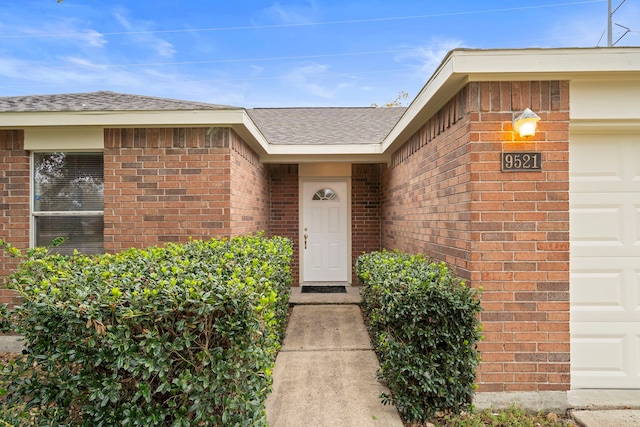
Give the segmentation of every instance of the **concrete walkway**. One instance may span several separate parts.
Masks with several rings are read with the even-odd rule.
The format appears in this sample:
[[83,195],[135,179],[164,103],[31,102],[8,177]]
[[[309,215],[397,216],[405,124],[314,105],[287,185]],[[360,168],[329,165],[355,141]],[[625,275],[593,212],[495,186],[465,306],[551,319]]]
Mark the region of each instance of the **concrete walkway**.
[[358,304],[359,298],[353,289],[347,294],[302,294],[295,289],[291,299],[294,305],[283,346],[276,360],[273,391],[267,400],[267,416],[270,427],[299,426],[329,427],[342,426],[364,427],[368,426],[403,427],[402,422],[394,406],[382,405],[379,395],[387,390],[376,378],[376,372],[379,367],[377,358],[371,347],[369,338]]

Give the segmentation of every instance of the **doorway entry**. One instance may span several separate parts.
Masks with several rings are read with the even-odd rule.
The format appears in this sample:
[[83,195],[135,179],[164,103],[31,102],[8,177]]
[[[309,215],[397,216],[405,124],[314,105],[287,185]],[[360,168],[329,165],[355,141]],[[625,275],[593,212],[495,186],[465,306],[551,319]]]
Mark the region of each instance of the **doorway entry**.
[[301,247],[302,283],[317,282],[349,282],[350,273],[349,210],[349,189],[347,180],[308,180],[302,181],[301,202]]

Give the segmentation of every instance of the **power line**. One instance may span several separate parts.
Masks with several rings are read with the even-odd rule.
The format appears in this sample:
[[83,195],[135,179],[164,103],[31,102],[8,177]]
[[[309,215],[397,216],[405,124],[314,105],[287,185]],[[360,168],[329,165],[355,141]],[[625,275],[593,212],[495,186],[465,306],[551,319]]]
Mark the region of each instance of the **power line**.
[[[285,28],[330,25],[337,25],[391,21],[419,19],[466,15],[516,11],[578,5],[597,3],[601,3],[608,0],[588,0],[582,1],[541,5],[521,6],[517,7],[471,11],[453,12],[434,14],[405,16],[401,17],[392,17],[349,20],[329,21],[305,23],[282,24],[208,28],[194,29],[153,30],[141,31],[105,32],[98,32],[92,31],[94,35],[112,36],[123,35],[136,35],[182,33],[212,32],[217,31],[230,31]],[[0,35],[0,38],[35,38],[58,37],[77,37],[79,33],[60,33],[56,34],[36,34]]]
[[[276,76],[254,77],[215,78],[203,79],[184,78],[180,77],[180,82],[193,83],[214,83],[237,82],[281,80],[286,78],[286,75],[278,75]],[[346,71],[338,73],[325,73],[322,77],[348,76],[393,73],[415,71],[414,67],[403,67],[403,68],[379,70],[353,71]],[[67,86],[69,83],[44,83],[35,85],[31,84],[23,85],[4,85],[0,84],[0,89],[26,88],[41,87],[56,87]],[[166,78],[153,80],[149,83],[158,84],[176,83],[176,79],[169,79]],[[73,87],[93,87],[100,83],[93,82],[81,83],[74,82]],[[122,84],[111,83],[116,86],[129,86],[126,82]]]
[[[131,67],[149,67],[170,66],[193,65],[227,64],[253,62],[289,61],[345,57],[409,53],[415,53],[418,49],[413,48],[409,49],[393,49],[369,51],[338,53],[332,53],[309,55],[251,58],[221,59],[213,60],[191,61],[175,61],[159,62],[137,63],[77,63],[66,65],[37,65],[33,64],[11,67],[14,69],[33,69],[36,65],[39,69],[52,70],[89,69],[124,68]],[[556,38],[541,38],[535,39],[536,41],[557,39]]]
[[[284,61],[288,61],[331,58],[338,57],[346,57],[409,53],[415,53],[418,49],[413,48],[409,49],[393,49],[369,51],[338,53],[332,53],[309,55],[251,58],[222,59],[212,60],[190,61],[175,61],[159,62],[137,63],[77,63],[66,65],[38,65],[33,63],[26,65],[11,67],[16,70],[25,69],[32,69],[36,67],[41,70],[61,70],[84,69],[105,69],[112,68],[145,67],[176,66],[189,65],[231,64],[236,63],[259,62]],[[551,38],[541,38],[535,39],[535,41],[548,40],[553,40],[557,38],[553,37]]]
[[[95,68],[133,67],[146,66],[160,66],[183,65],[201,65],[227,63],[256,62],[279,61],[307,59],[314,59],[334,57],[341,57],[377,55],[392,53],[404,53],[415,52],[415,49],[392,49],[390,50],[371,51],[361,52],[338,53],[311,55],[293,56],[254,58],[227,59],[200,61],[159,62],[147,63],[132,63],[110,64],[96,64],[92,63],[41,67],[49,69]],[[23,66],[13,67],[16,69],[32,69],[34,65]]]

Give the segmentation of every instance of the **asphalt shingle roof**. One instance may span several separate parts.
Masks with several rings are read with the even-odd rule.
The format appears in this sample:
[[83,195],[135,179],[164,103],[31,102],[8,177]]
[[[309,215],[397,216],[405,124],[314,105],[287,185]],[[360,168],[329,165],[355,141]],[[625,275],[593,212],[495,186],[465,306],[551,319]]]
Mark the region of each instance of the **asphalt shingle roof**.
[[6,97],[0,97],[0,112],[56,112],[79,111],[132,111],[185,110],[205,110],[238,109],[240,108],[229,106],[145,96],[116,93],[109,91],[99,91],[95,92],[51,95],[37,95]]
[[407,108],[401,107],[382,108],[368,107],[349,108],[259,108],[247,110],[249,115],[256,124],[270,144],[279,145],[301,144],[314,145],[347,144],[374,144],[381,143],[398,121]]
[[[270,144],[279,145],[305,144],[309,145],[358,144],[380,144],[407,109],[403,107],[379,108],[372,107],[336,108],[323,108],[253,108],[246,111]],[[147,96],[125,94],[108,91],[83,93],[0,97],[0,113],[42,112],[123,111],[170,111],[243,109],[238,107]]]

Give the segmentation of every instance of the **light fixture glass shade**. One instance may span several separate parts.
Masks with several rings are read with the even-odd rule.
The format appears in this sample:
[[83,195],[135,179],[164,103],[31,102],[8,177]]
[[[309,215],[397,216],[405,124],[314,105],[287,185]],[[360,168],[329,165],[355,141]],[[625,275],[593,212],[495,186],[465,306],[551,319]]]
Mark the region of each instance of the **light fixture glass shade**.
[[527,108],[522,114],[514,119],[512,123],[513,130],[518,133],[522,137],[527,137],[534,136],[537,128],[537,123],[541,118],[535,113],[531,109]]

